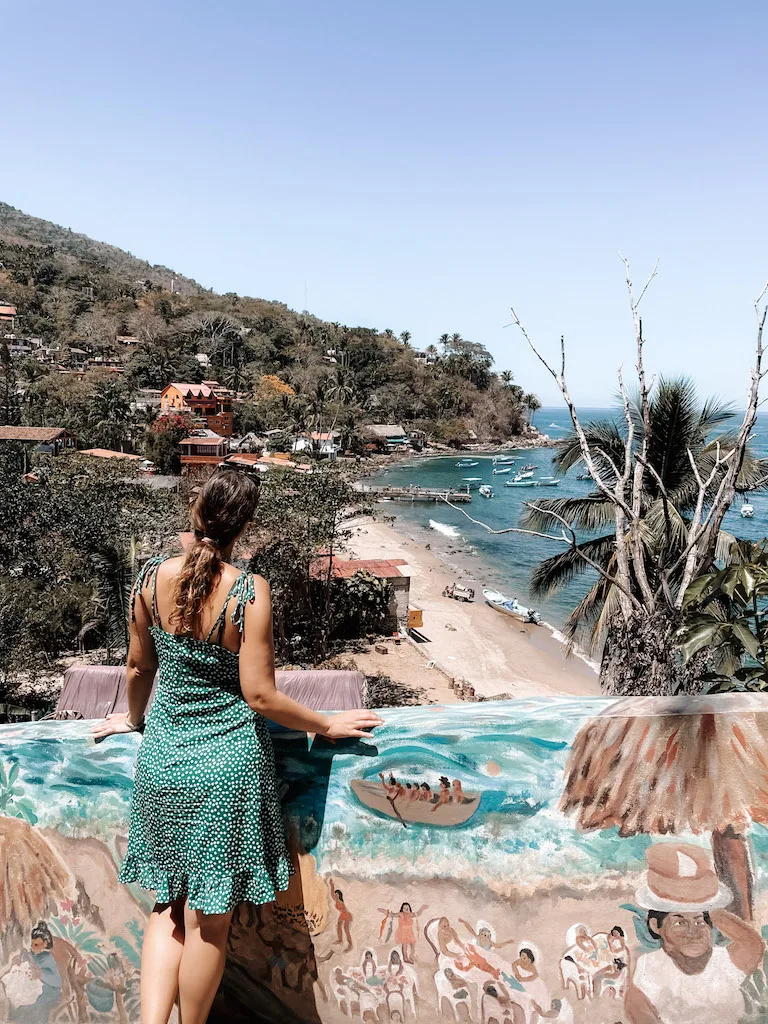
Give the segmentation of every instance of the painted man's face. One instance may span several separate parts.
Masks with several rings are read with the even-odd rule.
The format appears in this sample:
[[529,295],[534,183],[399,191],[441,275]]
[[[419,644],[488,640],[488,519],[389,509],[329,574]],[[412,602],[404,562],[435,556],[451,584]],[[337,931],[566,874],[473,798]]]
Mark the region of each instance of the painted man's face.
[[35,953],[42,953],[45,949],[45,943],[43,939],[39,938],[34,938],[31,942],[31,950]]
[[664,950],[669,954],[675,956],[681,956],[693,959],[701,956],[712,950],[712,926],[706,922],[703,913],[687,913],[669,913],[658,930],[661,937]]

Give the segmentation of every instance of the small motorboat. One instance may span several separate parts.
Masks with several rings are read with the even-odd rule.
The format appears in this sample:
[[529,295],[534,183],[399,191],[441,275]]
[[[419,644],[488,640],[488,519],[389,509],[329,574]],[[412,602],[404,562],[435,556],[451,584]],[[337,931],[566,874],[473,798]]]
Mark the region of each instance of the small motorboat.
[[533,471],[537,469],[537,465],[533,464],[526,464],[521,468],[525,471]]
[[561,480],[552,476],[543,477],[536,481],[537,486],[544,487],[550,487],[559,486]]
[[511,467],[504,468],[493,468],[493,475],[500,475],[509,474],[511,471]]
[[522,468],[516,475],[517,480],[529,479],[533,477],[534,469],[528,469]]
[[462,478],[462,488],[470,491],[473,490],[477,490],[481,486],[482,482],[482,478]]
[[510,465],[517,461],[517,457],[507,456],[502,456],[498,455],[493,457],[493,463],[497,465]]
[[392,819],[399,821],[407,828],[407,823],[445,827],[461,825],[470,819],[479,807],[481,794],[477,792],[464,792],[461,804],[453,802],[438,806],[438,796],[435,792],[429,800],[410,801],[402,797],[390,798],[387,790],[381,782],[354,779],[349,782],[352,791],[360,802],[368,809]]
[[443,596],[468,603],[474,601],[475,592],[473,588],[467,587],[460,583],[453,583],[446,586],[443,592]]
[[494,493],[493,488],[489,485],[483,485],[479,487],[479,492],[483,497],[488,498],[494,498]]
[[579,481],[585,481],[590,479],[590,475],[586,473],[580,473],[575,477]]
[[456,463],[456,467],[461,468],[470,468],[479,465],[479,462],[467,459],[462,459]]
[[752,504],[745,502],[741,508],[741,516],[744,518],[752,518],[754,515],[754,507]]
[[516,476],[514,479],[505,481],[504,484],[505,487],[517,487],[532,488],[537,486],[537,481],[530,479],[522,479]]
[[511,599],[492,589],[484,588],[483,595],[487,603],[496,610],[524,622],[538,625],[542,622],[539,613],[533,609],[520,605],[516,599]]

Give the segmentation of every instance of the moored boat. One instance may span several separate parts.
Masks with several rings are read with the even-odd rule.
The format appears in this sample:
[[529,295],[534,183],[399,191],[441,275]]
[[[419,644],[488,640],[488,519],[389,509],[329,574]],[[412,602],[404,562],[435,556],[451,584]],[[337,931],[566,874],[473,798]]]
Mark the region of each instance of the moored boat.
[[511,467],[504,468],[493,468],[493,475],[500,475],[509,474],[511,471]]
[[515,479],[504,481],[504,487],[524,487],[531,488],[537,486],[537,482],[532,479],[521,479],[518,477],[513,478]]
[[510,465],[517,461],[517,457],[507,456],[494,456],[492,460],[494,464],[499,465]]
[[479,807],[481,794],[476,792],[465,792],[461,803],[450,802],[439,806],[437,793],[428,801],[411,801],[401,797],[390,798],[382,783],[357,779],[352,779],[349,785],[357,798],[368,809],[404,824],[411,823],[441,827],[449,827],[463,824],[470,819]]
[[536,481],[536,485],[543,487],[559,486],[561,480],[555,477],[549,476],[547,477],[543,477]]
[[535,610],[522,606],[515,598],[511,599],[500,593],[488,588],[483,588],[483,595],[487,603],[497,611],[511,616],[521,621],[538,625],[541,621],[539,613]]
[[749,503],[745,502],[741,508],[741,516],[744,518],[752,518],[754,515],[754,506]]
[[493,488],[489,485],[481,485],[479,488],[479,493],[486,498],[494,498],[494,493]]
[[472,478],[462,478],[462,489],[470,490],[477,490],[481,486],[482,482],[482,478],[470,477]]
[[461,468],[469,468],[477,466],[480,462],[467,459],[462,459],[456,463],[456,467]]
[[537,470],[538,466],[534,464],[526,464],[521,468],[525,471],[532,471]]
[[524,479],[528,479],[532,478],[535,467],[531,468],[525,468],[519,470],[515,478],[519,480]]

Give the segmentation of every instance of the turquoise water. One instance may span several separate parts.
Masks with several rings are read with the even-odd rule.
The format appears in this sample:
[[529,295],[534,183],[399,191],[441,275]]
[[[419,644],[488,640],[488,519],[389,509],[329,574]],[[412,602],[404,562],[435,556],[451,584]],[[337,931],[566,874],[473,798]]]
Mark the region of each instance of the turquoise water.
[[[543,600],[531,598],[529,587],[532,570],[541,560],[564,549],[564,545],[520,534],[492,535],[472,523],[459,511],[445,505],[408,505],[391,503],[378,506],[387,514],[394,514],[409,535],[426,544],[449,564],[469,572],[475,582],[498,589],[526,604],[534,604],[548,622],[559,628],[593,582],[592,573],[577,579],[567,588]],[[396,466],[376,475],[373,479],[396,486],[415,484],[425,487],[458,487],[464,477],[478,477],[494,487],[495,497],[488,501],[474,491],[472,503],[464,507],[468,514],[495,529],[519,526],[526,502],[543,498],[572,496],[589,493],[593,488],[591,481],[577,481],[577,470],[569,472],[557,488],[505,488],[503,482],[514,475],[515,467],[528,463],[537,465],[536,477],[552,475],[553,448],[510,452],[520,458],[509,475],[493,477],[492,456],[463,453]],[[756,512],[750,521],[739,514],[740,498],[726,517],[723,528],[740,537],[756,540],[768,535],[768,492],[749,496]],[[572,427],[565,409],[544,407],[536,413],[536,426],[553,439],[563,437]],[[768,415],[759,416],[754,435],[753,445],[758,455],[768,457]],[[582,422],[616,415],[612,409],[581,409]],[[457,468],[456,463],[465,456],[480,463],[472,468]]]
[[[298,822],[304,845],[314,853],[320,872],[377,880],[390,872],[400,880],[439,878],[477,880],[506,893],[513,878],[534,886],[560,884],[564,876],[585,878],[606,871],[625,872],[641,868],[648,836],[619,839],[615,829],[583,835],[557,810],[563,787],[563,772],[574,737],[584,722],[613,703],[608,698],[537,700],[385,710],[385,724],[370,740],[329,745],[320,740],[308,749],[306,736],[282,732],[275,735],[278,777],[284,781],[283,800],[286,819]],[[133,766],[138,740],[136,736],[112,737],[96,747],[88,741],[89,723],[57,722],[0,727],[0,760],[6,771],[17,765],[16,795],[39,827],[51,827],[68,836],[95,836],[111,846],[115,836],[126,835]],[[478,809],[464,824],[447,828],[409,823],[409,828],[364,806],[351,791],[352,780],[377,781],[379,772],[392,772],[401,782],[427,782],[436,792],[441,774],[461,781],[465,792],[481,794]],[[760,866],[764,870],[768,853],[768,830],[754,825],[753,834]],[[20,810],[8,805],[5,814]]]

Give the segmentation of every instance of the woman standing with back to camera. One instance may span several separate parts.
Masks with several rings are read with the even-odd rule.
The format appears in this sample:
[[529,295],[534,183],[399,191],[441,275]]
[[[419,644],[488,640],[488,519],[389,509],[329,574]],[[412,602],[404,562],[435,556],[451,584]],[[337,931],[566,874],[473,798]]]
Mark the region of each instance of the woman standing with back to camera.
[[137,759],[128,846],[119,879],[156,892],[156,903],[148,923],[142,949],[141,1024],[167,1024],[177,997],[182,1024],[201,1024],[206,1020],[223,972],[231,914],[239,902],[269,903],[287,886],[290,871],[277,792],[273,751],[265,718],[292,729],[321,734],[331,739],[365,736],[382,721],[372,711],[358,710],[327,716],[312,711],[276,690],[269,584],[228,564],[233,546],[255,516],[259,480],[233,470],[219,469],[204,486],[191,512],[195,541],[184,556],[149,559],[138,576],[133,592],[127,670],[128,714],[112,714],[93,730],[98,738],[141,729],[154,677],[158,669],[156,692]]

